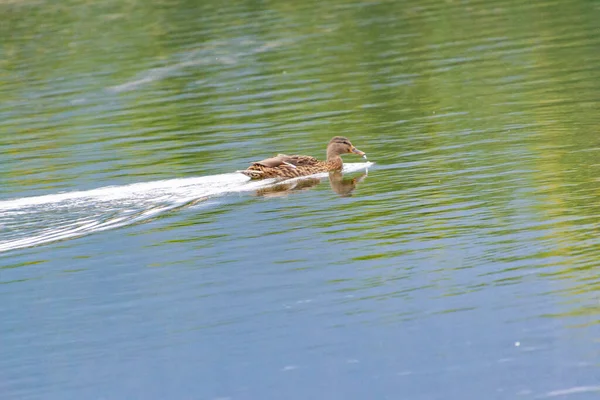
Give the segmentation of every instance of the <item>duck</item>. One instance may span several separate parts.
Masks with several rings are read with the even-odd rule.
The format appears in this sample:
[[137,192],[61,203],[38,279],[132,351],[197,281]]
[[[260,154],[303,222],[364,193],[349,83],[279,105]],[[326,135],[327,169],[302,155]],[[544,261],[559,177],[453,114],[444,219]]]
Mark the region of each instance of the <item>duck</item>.
[[341,171],[343,167],[343,163],[341,155],[352,153],[367,158],[365,152],[359,150],[352,144],[348,138],[341,136],[335,136],[328,143],[326,154],[326,161],[321,161],[314,157],[303,155],[291,155],[279,154],[276,156],[252,163],[248,168],[239,172],[253,179],[280,178],[292,178],[325,172],[336,171]]

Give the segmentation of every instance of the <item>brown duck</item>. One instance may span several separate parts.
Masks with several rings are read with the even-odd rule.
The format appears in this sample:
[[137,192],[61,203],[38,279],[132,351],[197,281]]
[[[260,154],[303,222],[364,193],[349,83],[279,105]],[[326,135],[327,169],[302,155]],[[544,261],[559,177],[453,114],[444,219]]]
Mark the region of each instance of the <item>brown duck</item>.
[[332,171],[341,171],[343,166],[341,155],[349,153],[354,153],[359,155],[366,159],[365,153],[355,148],[347,138],[338,136],[332,138],[327,147],[327,161],[320,161],[313,157],[302,155],[288,155],[282,154],[253,163],[246,170],[238,171],[254,179],[275,178],[277,177],[290,178]]

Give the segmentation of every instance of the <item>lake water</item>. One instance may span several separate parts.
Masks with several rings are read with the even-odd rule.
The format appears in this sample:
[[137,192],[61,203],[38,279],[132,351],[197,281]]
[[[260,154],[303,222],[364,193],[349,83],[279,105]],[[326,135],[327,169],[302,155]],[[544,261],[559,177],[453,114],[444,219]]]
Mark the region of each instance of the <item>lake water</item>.
[[[298,2],[86,1],[0,0],[0,149],[0,299],[2,313],[0,357],[0,398],[5,399],[462,399],[598,399],[600,387],[600,3],[592,1],[312,1]],[[349,154],[346,174],[284,184],[249,180],[235,171],[278,152],[324,156],[326,143],[335,135],[345,135],[375,163],[369,167]]]

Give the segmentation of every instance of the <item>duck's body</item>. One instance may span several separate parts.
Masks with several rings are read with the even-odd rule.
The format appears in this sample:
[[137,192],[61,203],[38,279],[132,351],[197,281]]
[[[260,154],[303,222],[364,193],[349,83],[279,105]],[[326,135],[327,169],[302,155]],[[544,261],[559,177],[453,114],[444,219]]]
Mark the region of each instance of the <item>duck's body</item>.
[[318,173],[342,169],[343,165],[341,157],[328,161],[320,161],[314,157],[301,155],[291,155],[279,154],[277,156],[253,163],[250,167],[240,172],[248,176],[253,179],[260,179],[280,177],[285,178],[291,178],[316,174]]
[[327,161],[320,161],[314,157],[302,155],[288,155],[282,154],[256,162],[245,170],[239,171],[253,179],[259,179],[280,177],[285,178],[291,178],[316,174],[321,172],[340,171],[343,167],[343,162],[340,156],[341,154],[354,153],[366,157],[365,153],[355,148],[346,137],[335,136],[329,143],[327,149]]

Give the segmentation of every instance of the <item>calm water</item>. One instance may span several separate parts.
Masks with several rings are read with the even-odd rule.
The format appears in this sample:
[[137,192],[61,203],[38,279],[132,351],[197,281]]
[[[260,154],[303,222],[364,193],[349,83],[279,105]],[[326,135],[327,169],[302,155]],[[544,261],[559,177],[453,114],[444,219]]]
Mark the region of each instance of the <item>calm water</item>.
[[[600,3],[593,1],[516,2],[419,1],[407,2],[338,1],[299,2],[85,1],[0,0],[0,166],[0,299],[2,313],[0,359],[0,398],[5,399],[529,399],[552,398],[597,399],[600,391]],[[334,135],[346,135],[376,163],[364,175],[365,164],[351,164],[346,175],[293,183],[249,182],[235,170],[278,152],[324,155],[326,142]]]

